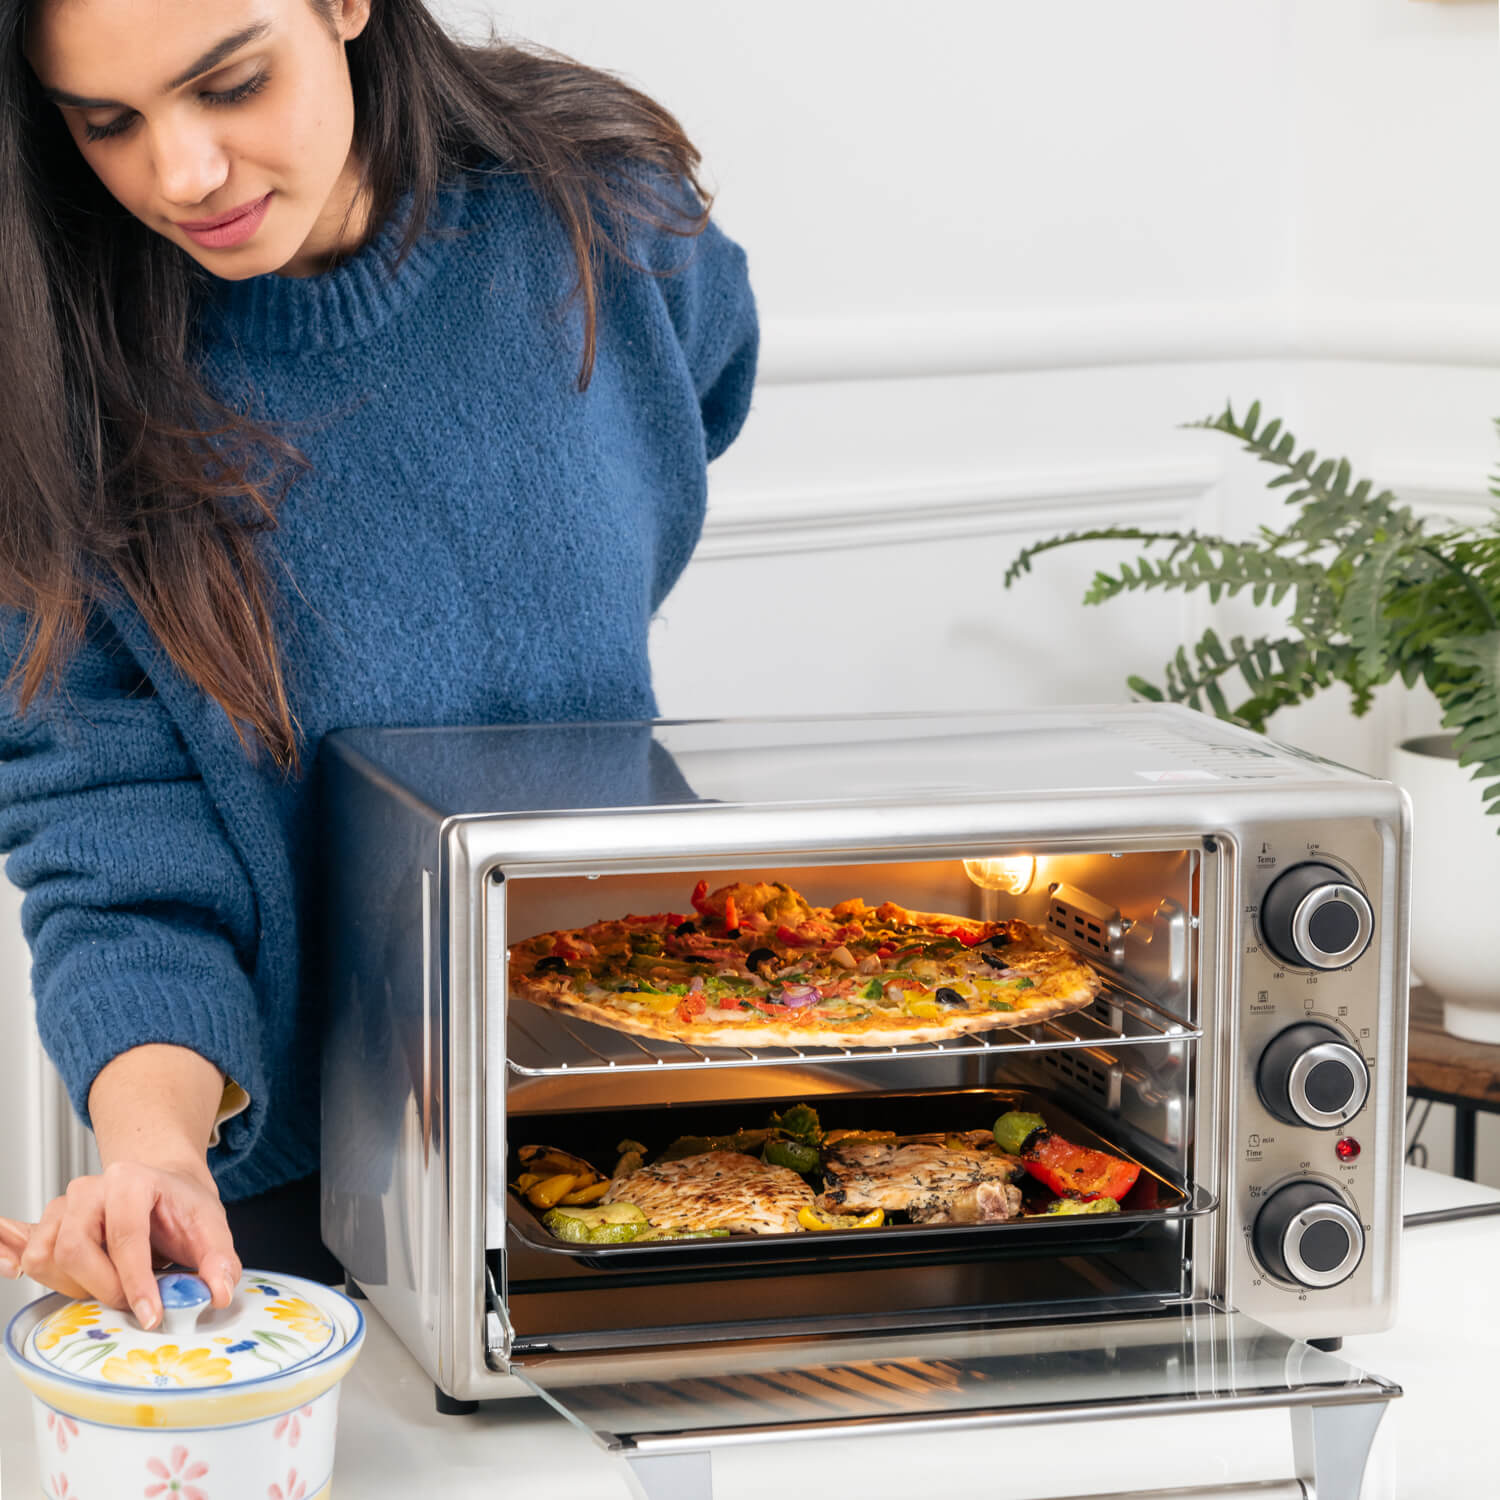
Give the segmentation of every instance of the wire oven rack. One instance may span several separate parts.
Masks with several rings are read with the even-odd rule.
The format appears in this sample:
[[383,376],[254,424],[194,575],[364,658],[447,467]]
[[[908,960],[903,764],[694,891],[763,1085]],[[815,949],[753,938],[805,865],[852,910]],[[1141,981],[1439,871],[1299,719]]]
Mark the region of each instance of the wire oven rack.
[[649,1072],[664,1070],[803,1064],[813,1062],[822,1065],[961,1054],[1015,1054],[1057,1049],[1196,1041],[1202,1030],[1105,974],[1105,991],[1086,1009],[1021,1028],[1003,1028],[935,1042],[884,1047],[780,1047],[776,1048],[698,1047],[622,1033],[523,1002],[510,1005],[507,1065],[514,1072],[528,1077]]

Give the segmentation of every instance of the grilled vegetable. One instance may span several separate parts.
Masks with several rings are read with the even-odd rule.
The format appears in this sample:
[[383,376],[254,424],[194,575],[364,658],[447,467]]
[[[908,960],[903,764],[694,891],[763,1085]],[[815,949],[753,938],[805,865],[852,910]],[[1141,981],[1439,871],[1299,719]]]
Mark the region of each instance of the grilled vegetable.
[[769,1139],[762,1153],[762,1159],[769,1164],[788,1168],[803,1175],[814,1172],[821,1163],[821,1154],[817,1147],[797,1140]]
[[609,1179],[602,1179],[586,1186],[578,1187],[564,1195],[559,1201],[561,1204],[571,1206],[595,1202],[606,1193],[611,1184]]
[[1021,1155],[1025,1144],[1031,1136],[1047,1129],[1043,1117],[1036,1113],[1016,1111],[1008,1111],[995,1122],[993,1132],[996,1142],[1009,1155]]
[[771,1113],[768,1123],[770,1128],[790,1138],[814,1146],[821,1143],[823,1136],[820,1120],[815,1110],[808,1105],[799,1103],[781,1113]]
[[543,1225],[557,1237],[571,1243],[623,1243],[635,1240],[649,1226],[645,1214],[635,1205],[616,1203],[588,1207],[554,1208],[543,1216]]
[[1088,1202],[1105,1197],[1119,1202],[1136,1182],[1140,1171],[1139,1165],[1101,1151],[1078,1146],[1047,1129],[1042,1117],[1033,1113],[1012,1111],[997,1119],[994,1129],[995,1141],[1009,1154],[1018,1156],[1028,1173],[1059,1196]]
[[1115,1213],[1120,1212],[1120,1205],[1114,1198],[1102,1197],[1086,1202],[1069,1198],[1061,1198],[1053,1200],[1044,1211],[1044,1216],[1075,1215],[1091,1215]]
[[562,1173],[545,1178],[531,1187],[526,1193],[527,1201],[539,1208],[550,1209],[579,1185],[580,1177],[570,1173]]
[[884,1209],[877,1208],[863,1215],[851,1215],[823,1214],[810,1207],[803,1207],[797,1214],[798,1223],[804,1228],[811,1231],[820,1231],[862,1229],[880,1227],[884,1221]]
[[754,1154],[763,1148],[771,1133],[769,1129],[748,1129],[721,1136],[684,1136],[677,1139],[655,1158],[656,1164],[674,1161],[715,1151],[726,1151]]
[[557,1148],[535,1145],[519,1147],[518,1156],[523,1172],[535,1172],[542,1176],[548,1176],[564,1173],[590,1179],[597,1175],[589,1163],[576,1156]]

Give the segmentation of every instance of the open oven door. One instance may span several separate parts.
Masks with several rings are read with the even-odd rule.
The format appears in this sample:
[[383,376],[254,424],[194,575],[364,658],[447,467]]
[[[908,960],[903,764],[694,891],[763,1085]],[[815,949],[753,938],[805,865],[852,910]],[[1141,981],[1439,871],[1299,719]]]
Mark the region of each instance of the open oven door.
[[701,1344],[600,1353],[526,1354],[511,1370],[564,1416],[627,1461],[636,1490],[648,1500],[710,1500],[715,1448],[768,1441],[1009,1427],[1037,1428],[1071,1422],[1281,1408],[1290,1414],[1296,1475],[1284,1484],[1173,1491],[1178,1496],[1316,1496],[1316,1500],[1357,1500],[1370,1446],[1387,1404],[1400,1388],[1239,1314],[1199,1302],[1142,1316],[957,1331]]

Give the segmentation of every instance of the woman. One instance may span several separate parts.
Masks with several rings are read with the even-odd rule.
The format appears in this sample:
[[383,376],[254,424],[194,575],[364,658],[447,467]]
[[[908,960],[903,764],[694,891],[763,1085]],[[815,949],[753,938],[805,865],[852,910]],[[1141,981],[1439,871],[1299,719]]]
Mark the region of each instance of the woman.
[[748,410],[756,354],[756,321],[741,252],[707,221],[692,146],[662,108],[604,74],[507,46],[462,47],[410,0],[0,0],[0,390],[0,656],[10,674],[0,720],[0,845],[21,888],[41,1034],[99,1144],[103,1175],[77,1179],[34,1226],[0,1220],[0,1270],[158,1319],[153,1257],[195,1266],[224,1306],[244,1260],[333,1276],[316,1238],[319,997],[303,988],[299,939],[316,817],[309,766],[321,735],[344,725],[624,719],[651,715],[647,625],[688,559],[701,525],[706,464],[734,438]]

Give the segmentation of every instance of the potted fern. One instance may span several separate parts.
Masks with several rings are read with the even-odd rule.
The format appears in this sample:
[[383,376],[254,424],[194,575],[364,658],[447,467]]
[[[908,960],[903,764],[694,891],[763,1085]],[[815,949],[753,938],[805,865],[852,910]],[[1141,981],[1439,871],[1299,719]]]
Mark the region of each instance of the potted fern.
[[1369,711],[1375,689],[1398,677],[1409,687],[1424,682],[1441,706],[1446,733],[1403,745],[1394,772],[1413,796],[1415,823],[1412,922],[1414,964],[1444,999],[1447,1028],[1485,1041],[1500,1041],[1500,986],[1478,945],[1442,929],[1459,907],[1448,888],[1454,870],[1463,870],[1466,886],[1482,873],[1500,906],[1500,780],[1500,512],[1483,526],[1431,528],[1390,492],[1353,478],[1350,463],[1301,449],[1279,419],[1264,420],[1257,402],[1239,419],[1232,410],[1190,426],[1223,433],[1275,471],[1268,487],[1283,490],[1294,517],[1282,528],[1261,527],[1249,540],[1122,526],[1077,531],[1038,542],[1017,555],[1004,577],[1009,588],[1046,552],[1088,541],[1135,541],[1146,549],[1139,559],[1096,574],[1084,600],[1096,605],[1130,592],[1153,589],[1207,590],[1211,600],[1248,592],[1255,602],[1287,607],[1284,627],[1272,634],[1224,639],[1212,628],[1177,650],[1158,683],[1132,675],[1128,685],[1140,698],[1181,702],[1263,732],[1274,713],[1342,683],[1356,717]]

